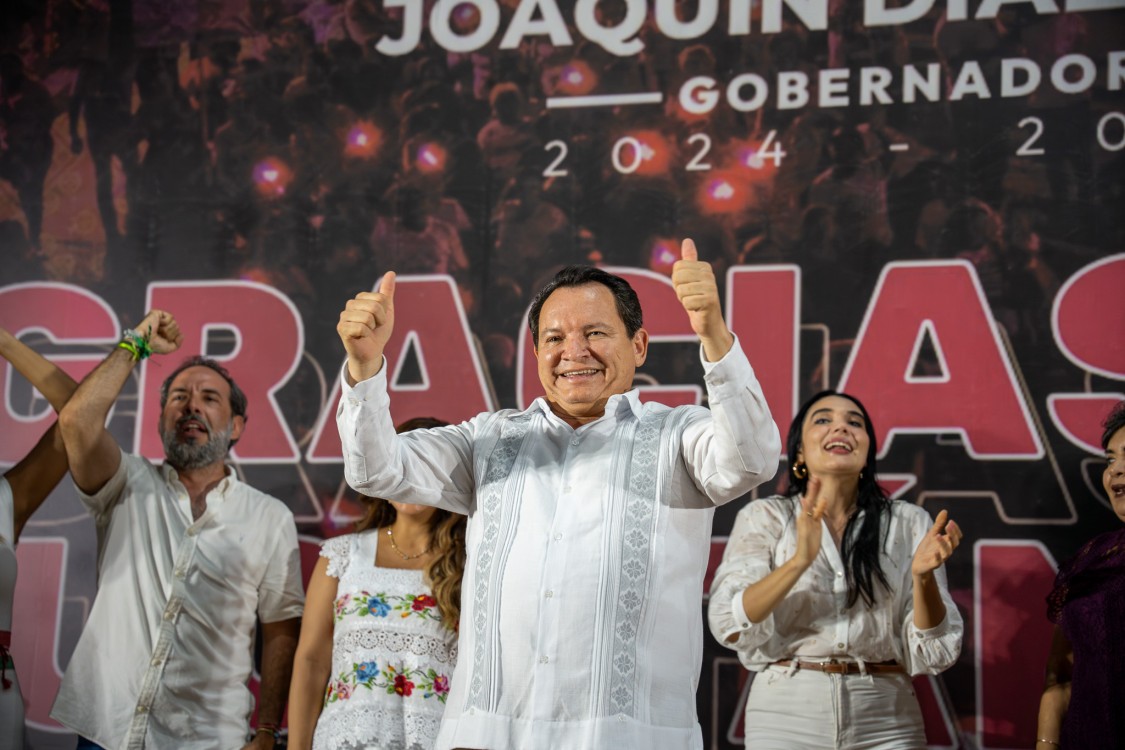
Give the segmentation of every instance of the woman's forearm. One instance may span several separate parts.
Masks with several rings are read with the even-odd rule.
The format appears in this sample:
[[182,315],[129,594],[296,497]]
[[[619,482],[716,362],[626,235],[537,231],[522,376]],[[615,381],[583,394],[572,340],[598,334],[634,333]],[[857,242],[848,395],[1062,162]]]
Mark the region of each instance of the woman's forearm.
[[1073,657],[1073,649],[1067,637],[1060,627],[1055,626],[1052,636],[1052,642],[1048,655],[1044,686],[1039,707],[1036,750],[1057,749],[1061,731],[1062,722],[1068,708],[1070,698]]
[[56,412],[60,411],[77,388],[77,383],[65,372],[52,362],[40,355],[4,329],[0,327],[0,356],[9,361],[15,369],[23,375],[48,401]]
[[759,581],[747,587],[744,591],[742,597],[743,608],[751,623],[759,623],[766,619],[788,594],[809,566],[800,564],[795,558],[784,563]]
[[331,673],[331,663],[323,660],[303,655],[298,651],[293,668],[292,680],[289,693],[288,718],[288,747],[292,750],[307,750],[311,748],[315,727],[323,706],[324,693]]
[[945,619],[946,613],[945,603],[942,599],[939,584],[932,571],[920,576],[913,576],[913,603],[914,609],[913,620],[916,627],[922,630],[927,630],[937,626]]
[[1036,745],[1037,749],[1057,748],[1061,732],[1062,722],[1068,707],[1070,695],[1070,682],[1050,685],[1045,688],[1041,698],[1038,715],[1037,731],[1036,735],[1037,741]]

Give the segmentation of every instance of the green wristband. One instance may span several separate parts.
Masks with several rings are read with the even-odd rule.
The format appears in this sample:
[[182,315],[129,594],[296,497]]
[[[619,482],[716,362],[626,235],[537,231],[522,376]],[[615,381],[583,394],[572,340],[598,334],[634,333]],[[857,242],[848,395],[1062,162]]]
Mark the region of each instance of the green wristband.
[[123,332],[123,339],[118,346],[133,353],[135,362],[148,358],[153,352],[148,340],[148,336],[143,336],[132,329],[125,329]]

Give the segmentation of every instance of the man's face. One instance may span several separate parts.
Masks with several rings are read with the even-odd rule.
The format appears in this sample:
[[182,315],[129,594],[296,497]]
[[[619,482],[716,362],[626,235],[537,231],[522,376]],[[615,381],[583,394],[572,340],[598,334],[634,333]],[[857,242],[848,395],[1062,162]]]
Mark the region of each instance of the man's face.
[[240,438],[244,425],[243,416],[232,416],[230,400],[230,386],[224,378],[208,367],[196,366],[186,369],[177,375],[170,386],[160,423],[160,432],[169,463],[179,469],[195,469],[204,467],[224,460],[231,442]]
[[618,312],[612,292],[599,282],[581,286],[559,288],[550,295],[541,308],[537,346],[538,371],[547,399],[555,413],[574,427],[601,417],[608,399],[631,388],[635,370],[646,360],[648,335],[642,328],[630,338]]

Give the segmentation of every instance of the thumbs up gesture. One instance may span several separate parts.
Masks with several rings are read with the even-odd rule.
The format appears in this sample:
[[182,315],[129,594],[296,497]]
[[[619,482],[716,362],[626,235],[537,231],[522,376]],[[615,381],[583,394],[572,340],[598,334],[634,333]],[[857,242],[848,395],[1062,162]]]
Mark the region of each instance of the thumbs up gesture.
[[382,367],[384,349],[393,331],[394,319],[394,295],[396,274],[388,271],[383,277],[376,292],[362,292],[348,302],[340,315],[337,330],[348,356],[348,377],[355,383],[373,377]]
[[699,260],[697,248],[691,239],[684,239],[681,248],[681,259],[673,265],[672,282],[677,295],[689,317],[693,331],[700,337],[706,359],[713,362],[722,358],[733,345],[734,340],[723,318],[715,276],[709,263]]

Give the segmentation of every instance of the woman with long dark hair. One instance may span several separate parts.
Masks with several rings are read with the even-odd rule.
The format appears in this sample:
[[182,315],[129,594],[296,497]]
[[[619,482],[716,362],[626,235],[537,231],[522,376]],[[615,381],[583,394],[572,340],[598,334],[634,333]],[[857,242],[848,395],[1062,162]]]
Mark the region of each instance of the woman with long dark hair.
[[961,540],[961,531],[943,510],[934,520],[919,506],[891,500],[876,480],[876,436],[866,409],[854,396],[826,390],[803,404],[790,427],[787,444],[791,494],[753,501],[740,511],[710,592],[709,623],[715,638],[738,652],[741,662],[756,674],[746,708],[746,745],[756,750],[836,747],[915,750],[926,745],[920,709],[911,686],[911,675],[939,673],[958,660],[963,632],[963,621],[948,593],[943,565]]
[[[295,659],[289,705],[289,748],[356,750],[363,748],[426,750],[434,745],[455,664],[462,575],[465,563],[465,517],[436,508],[363,497],[370,504],[354,533],[327,540],[309,583],[300,639]],[[399,425],[398,432],[447,425],[432,418],[417,418]]]

